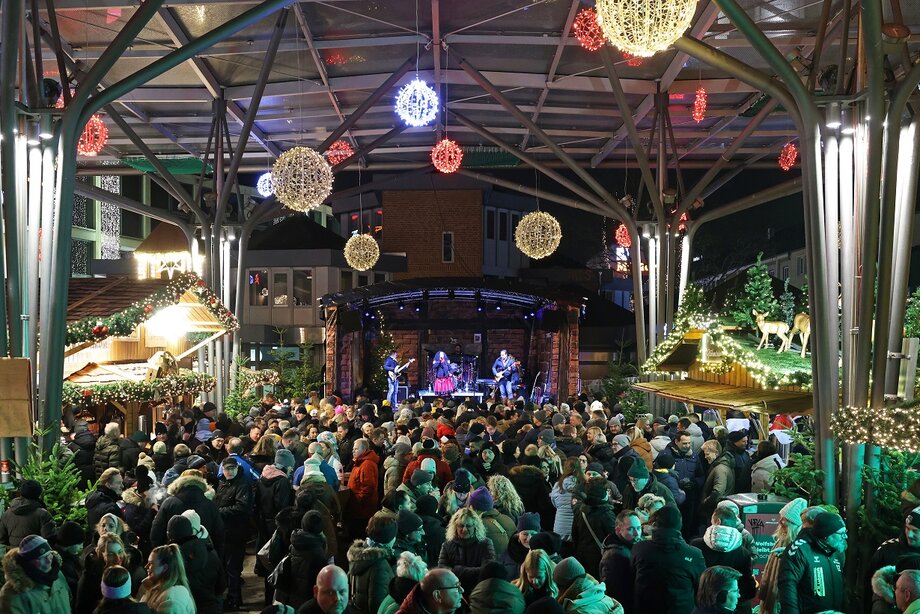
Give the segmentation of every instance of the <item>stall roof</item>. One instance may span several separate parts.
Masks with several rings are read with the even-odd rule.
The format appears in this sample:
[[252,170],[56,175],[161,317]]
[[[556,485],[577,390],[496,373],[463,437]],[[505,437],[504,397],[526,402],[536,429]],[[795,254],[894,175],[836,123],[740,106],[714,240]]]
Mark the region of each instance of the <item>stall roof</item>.
[[719,409],[755,410],[759,409],[771,413],[781,413],[802,414],[811,411],[813,403],[812,394],[779,390],[765,390],[686,379],[679,380],[644,382],[633,384],[634,388],[686,403]]

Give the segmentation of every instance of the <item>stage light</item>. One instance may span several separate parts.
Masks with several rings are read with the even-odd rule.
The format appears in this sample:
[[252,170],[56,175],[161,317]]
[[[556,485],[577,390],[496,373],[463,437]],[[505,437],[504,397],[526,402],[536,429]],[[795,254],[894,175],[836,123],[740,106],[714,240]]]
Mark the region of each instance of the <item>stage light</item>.
[[479,303],[477,303],[477,312],[482,312],[483,310],[483,306],[481,302]]
[[400,310],[404,310],[405,306],[404,302],[400,301],[398,304],[398,309]]
[[496,311],[501,311],[502,307],[502,306],[501,302],[497,302],[495,307]]
[[420,303],[417,303],[415,306],[415,312],[419,312],[421,311],[421,307]]

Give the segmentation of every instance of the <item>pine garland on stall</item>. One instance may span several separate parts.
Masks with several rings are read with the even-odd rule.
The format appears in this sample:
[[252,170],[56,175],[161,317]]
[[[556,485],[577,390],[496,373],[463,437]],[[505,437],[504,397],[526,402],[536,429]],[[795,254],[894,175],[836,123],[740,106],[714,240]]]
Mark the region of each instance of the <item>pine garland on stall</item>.
[[121,403],[133,401],[145,402],[196,394],[212,390],[216,384],[215,378],[207,374],[195,372],[187,369],[180,369],[179,374],[155,379],[148,382],[128,380],[85,386],[67,382],[63,383],[63,402],[74,405],[81,403],[93,405],[110,403],[114,401]]

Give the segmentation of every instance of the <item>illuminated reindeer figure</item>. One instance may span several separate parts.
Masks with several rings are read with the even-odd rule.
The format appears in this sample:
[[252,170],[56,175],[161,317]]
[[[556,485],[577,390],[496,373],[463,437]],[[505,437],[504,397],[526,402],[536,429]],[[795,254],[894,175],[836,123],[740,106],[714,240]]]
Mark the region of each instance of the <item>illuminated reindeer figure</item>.
[[[801,345],[801,357],[805,358],[806,347],[808,343],[810,335],[810,316],[805,313],[800,313],[795,316],[793,326],[788,335],[788,339],[790,344],[795,334],[799,334]],[[786,348],[788,351],[788,342]]]
[[780,348],[776,351],[781,352],[787,350],[791,341],[791,336],[787,336],[789,332],[789,326],[785,322],[775,321],[765,321],[765,314],[760,313],[752,309],[752,313],[755,317],[758,327],[762,333],[762,338],[757,348],[758,350],[769,345],[769,334],[776,334],[781,340]]

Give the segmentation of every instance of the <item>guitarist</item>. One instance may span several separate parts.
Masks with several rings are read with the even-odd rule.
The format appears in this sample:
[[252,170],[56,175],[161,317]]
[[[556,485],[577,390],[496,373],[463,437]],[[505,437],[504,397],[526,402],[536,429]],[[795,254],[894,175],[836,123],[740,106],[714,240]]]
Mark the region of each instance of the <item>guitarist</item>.
[[516,370],[514,358],[508,355],[507,350],[502,349],[499,356],[493,364],[492,370],[499,388],[502,399],[512,399],[512,380]]
[[387,381],[388,389],[386,398],[390,401],[391,408],[395,411],[398,407],[397,399],[398,375],[398,370],[399,364],[397,359],[398,353],[393,350],[385,361],[383,367],[387,374]]

